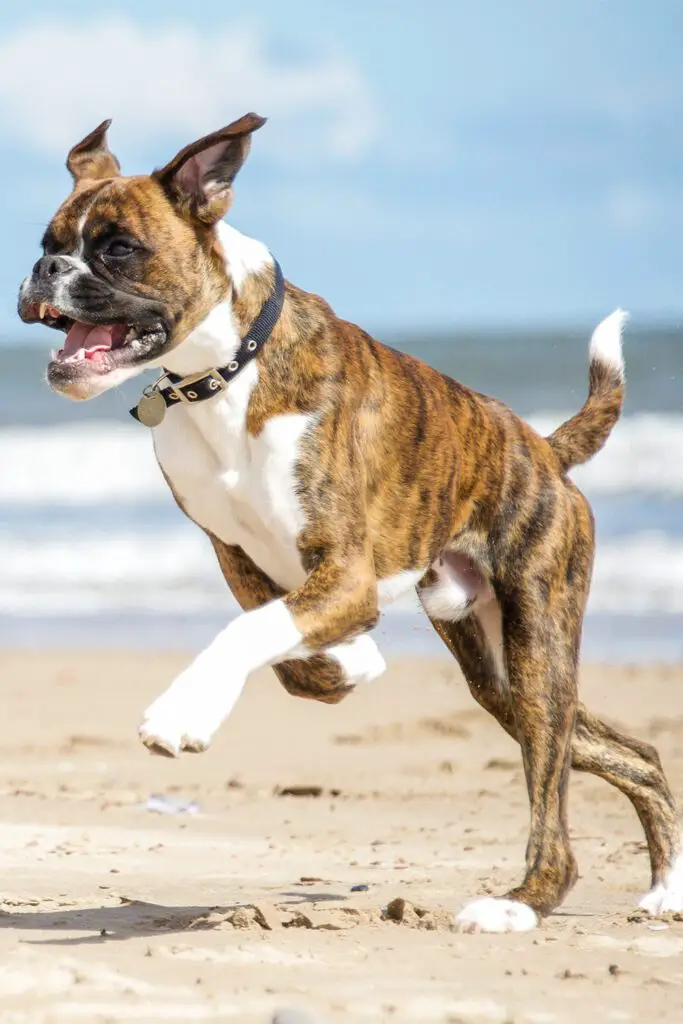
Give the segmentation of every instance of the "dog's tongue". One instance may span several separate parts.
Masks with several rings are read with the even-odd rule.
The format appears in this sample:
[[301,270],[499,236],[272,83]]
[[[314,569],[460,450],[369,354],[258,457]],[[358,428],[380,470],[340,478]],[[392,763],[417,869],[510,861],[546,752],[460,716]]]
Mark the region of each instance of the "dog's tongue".
[[113,325],[102,325],[94,326],[75,322],[66,336],[63,352],[64,356],[72,356],[82,349],[87,352],[97,350],[108,350],[112,348],[113,340]]

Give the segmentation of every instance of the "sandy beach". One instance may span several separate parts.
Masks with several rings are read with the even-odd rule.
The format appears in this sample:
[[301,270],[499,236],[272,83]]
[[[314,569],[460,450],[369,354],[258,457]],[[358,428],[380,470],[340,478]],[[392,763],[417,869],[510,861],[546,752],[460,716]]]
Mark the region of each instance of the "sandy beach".
[[[648,882],[647,858],[638,821],[626,800],[598,780],[573,776],[570,820],[582,877],[564,906],[535,933],[503,936],[459,935],[448,930],[452,915],[470,896],[503,890],[520,877],[527,827],[527,802],[517,748],[473,702],[457,671],[448,662],[407,659],[393,663],[387,675],[335,708],[292,699],[267,671],[254,679],[209,753],[176,761],[151,757],[136,741],[139,714],[186,659],[168,655],[108,653],[16,654],[2,654],[4,738],[0,774],[2,893],[0,943],[0,1022],[205,1021],[267,1022],[279,1007],[303,1008],[327,1021],[525,1022],[683,1020],[683,922],[653,923],[632,914]],[[683,667],[624,668],[589,666],[582,671],[582,695],[590,707],[657,744],[679,800],[683,762]],[[196,814],[159,814],[146,806],[153,794],[199,805]]]

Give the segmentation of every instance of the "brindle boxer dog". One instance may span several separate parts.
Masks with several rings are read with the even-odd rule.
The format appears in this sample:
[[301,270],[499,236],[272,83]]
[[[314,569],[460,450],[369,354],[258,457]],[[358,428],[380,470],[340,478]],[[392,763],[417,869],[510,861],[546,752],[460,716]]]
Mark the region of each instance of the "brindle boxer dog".
[[221,222],[231,203],[233,182],[264,119],[250,113],[222,130],[195,142],[150,176],[123,177],[106,143],[107,121],[74,148],[66,160],[75,185],[44,233],[43,254],[21,287],[19,311],[25,322],[41,320],[67,334],[47,369],[50,387],[74,399],[91,398],[152,366],[172,374],[145,397],[153,407],[165,386],[168,399],[153,437],[157,460],[179,506],[208,534],[226,581],[244,609],[148,709],[139,733],[150,750],[174,755],[206,749],[252,672],[270,664],[289,693],[335,703],[359,681],[375,678],[386,666],[369,635],[386,603],[414,586],[434,627],[462,668],[474,697],[521,746],[532,819],[523,880],[504,895],[470,902],[457,918],[462,931],[529,930],[558,906],[578,876],[566,824],[569,768],[599,775],[629,796],[647,834],[653,886],[640,905],[652,914],[683,909],[683,866],[673,798],[654,748],[611,729],[577,703],[577,673],[581,632],[593,561],[594,535],[592,510],[566,473],[598,452],[620,415],[624,386],[620,333],[625,316],[619,310],[597,327],[591,342],[589,395],[581,410],[546,439],[501,404],[372,339],[358,327],[337,317],[325,301],[286,282],[280,317],[254,359],[245,355],[249,332],[268,299],[278,301],[277,266],[266,247]]

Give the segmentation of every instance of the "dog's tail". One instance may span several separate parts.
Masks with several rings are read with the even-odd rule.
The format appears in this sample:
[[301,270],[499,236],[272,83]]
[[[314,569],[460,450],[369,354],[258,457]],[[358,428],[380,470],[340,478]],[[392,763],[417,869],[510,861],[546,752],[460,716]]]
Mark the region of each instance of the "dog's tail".
[[622,328],[629,316],[626,312],[618,309],[598,325],[591,338],[589,354],[589,395],[581,410],[555,430],[547,439],[565,472],[574,466],[586,462],[602,448],[621,413],[624,395],[625,378],[621,342]]

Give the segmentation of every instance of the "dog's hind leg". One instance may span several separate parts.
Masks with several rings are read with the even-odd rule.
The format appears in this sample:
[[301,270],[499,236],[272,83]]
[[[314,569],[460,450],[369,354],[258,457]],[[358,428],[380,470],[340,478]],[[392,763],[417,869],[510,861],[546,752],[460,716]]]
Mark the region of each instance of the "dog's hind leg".
[[[439,634],[462,660],[464,670],[477,699],[498,717],[520,743],[531,809],[531,825],[526,857],[527,868],[523,882],[502,897],[477,900],[465,907],[457,919],[461,930],[520,931],[536,927],[539,918],[557,907],[578,876],[569,840],[566,809],[572,735],[577,704],[576,649],[565,623],[562,591],[556,596],[557,607],[539,615],[540,593],[521,582],[515,594],[507,594],[504,608],[475,567],[443,562],[421,584],[417,591]],[[437,598],[445,598],[451,585],[449,578],[463,582],[469,593],[477,593],[461,610],[454,606],[451,615]],[[475,635],[478,641],[466,654],[451,642],[451,636],[460,630]]]
[[571,758],[571,745],[578,700],[575,643],[566,620],[570,618],[560,595],[555,605],[539,615],[539,597],[525,586],[506,596],[502,611],[505,665],[515,730],[520,745],[530,804],[530,830],[526,853],[526,871],[522,882],[502,897],[474,901],[461,912],[457,920],[462,930],[504,931],[529,929],[559,905],[577,878],[577,869],[570,843],[567,816],[567,791]]
[[[579,703],[571,749],[572,769],[597,775],[625,794],[632,803],[644,830],[649,850],[652,880],[651,889],[640,904],[651,913],[683,910],[683,872],[679,855],[679,832],[673,798],[655,748],[649,744],[620,733],[590,713]],[[517,731],[505,670],[501,671],[502,649],[496,647],[499,631],[487,629],[476,615],[472,614],[460,621],[449,622],[432,619],[433,627],[458,661],[475,700],[496,719],[511,737],[517,741]],[[496,610],[492,607],[488,614],[489,621]]]
[[631,800],[645,833],[649,851],[651,867],[651,889],[639,905],[651,914],[683,911],[683,859],[680,855],[680,839],[675,804],[657,752],[652,745],[620,733],[591,714],[580,704],[572,747],[572,768],[597,775],[616,787]]

